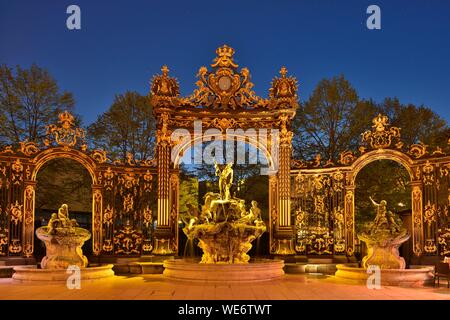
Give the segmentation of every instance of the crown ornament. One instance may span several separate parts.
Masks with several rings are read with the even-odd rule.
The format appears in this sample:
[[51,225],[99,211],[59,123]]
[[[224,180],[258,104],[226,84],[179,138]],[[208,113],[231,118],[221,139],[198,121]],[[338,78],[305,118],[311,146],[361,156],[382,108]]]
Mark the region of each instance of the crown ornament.
[[235,53],[234,49],[226,45],[224,45],[216,50],[217,57],[214,60],[213,64],[210,66],[214,68],[218,67],[227,68],[233,67],[231,68],[236,68],[239,66],[234,62],[233,57],[234,53]]
[[74,125],[74,121],[75,119],[73,115],[66,110],[58,115],[59,123],[60,123],[64,126],[62,127],[70,127]]

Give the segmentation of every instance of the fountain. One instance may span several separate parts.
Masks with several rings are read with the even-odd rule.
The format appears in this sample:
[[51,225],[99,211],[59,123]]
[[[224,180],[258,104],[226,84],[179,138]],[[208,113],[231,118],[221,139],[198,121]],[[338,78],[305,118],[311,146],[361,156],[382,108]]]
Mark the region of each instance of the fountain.
[[216,174],[219,178],[219,193],[208,192],[204,198],[204,204],[200,211],[193,206],[189,206],[190,212],[182,218],[185,224],[183,231],[189,240],[198,239],[199,245],[203,252],[201,261],[197,262],[186,259],[164,260],[164,276],[173,279],[195,281],[208,281],[221,282],[271,280],[282,276],[284,263],[280,260],[264,260],[250,261],[249,251],[252,247],[251,242],[260,237],[266,230],[266,226],[261,217],[261,211],[256,201],[252,201],[250,209],[246,209],[245,200],[231,196],[230,190],[233,179],[233,170],[231,164],[226,164],[222,170],[216,163]]
[[402,225],[401,219],[396,215],[387,209],[387,202],[383,199],[379,204],[370,198],[371,202],[376,208],[376,216],[374,221],[365,226],[364,230],[357,236],[360,240],[366,243],[368,253],[362,260],[362,268],[358,268],[343,264],[337,265],[336,277],[355,280],[366,281],[370,274],[367,270],[371,265],[380,268],[381,284],[388,285],[396,285],[409,286],[429,284],[432,279],[432,268],[426,267],[406,269],[406,264],[404,259],[399,254],[399,246],[410,238],[410,234]]
[[66,270],[74,270],[79,268],[80,272],[81,280],[94,279],[106,277],[115,275],[112,269],[113,265],[107,265],[88,267],[88,261],[87,257],[83,255],[82,248],[84,242],[90,239],[91,235],[88,230],[79,227],[76,219],[69,219],[69,213],[67,204],[64,204],[59,208],[58,213],[53,213],[47,226],[41,227],[36,230],[36,235],[46,245],[46,256],[41,260],[40,268],[36,268],[32,266],[19,266],[14,268],[13,279],[25,281],[29,280],[38,281],[65,281],[72,272]]

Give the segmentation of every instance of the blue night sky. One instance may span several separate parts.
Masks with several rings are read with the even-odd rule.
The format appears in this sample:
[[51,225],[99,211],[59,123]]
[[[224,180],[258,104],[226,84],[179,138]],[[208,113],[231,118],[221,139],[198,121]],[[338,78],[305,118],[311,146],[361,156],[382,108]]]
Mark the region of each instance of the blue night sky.
[[[266,96],[271,80],[283,65],[299,79],[301,100],[306,100],[317,83],[321,78],[344,74],[363,98],[372,98],[379,101],[388,96],[396,96],[404,103],[425,104],[450,121],[450,42],[450,1],[334,1],[264,0],[219,1],[98,1],[64,0],[44,1],[0,0],[0,62],[13,66],[17,64],[28,67],[33,62],[48,69],[63,89],[73,92],[76,100],[76,112],[83,116],[85,124],[89,124],[110,106],[115,94],[132,89],[146,95],[152,74],[160,72],[161,65],[167,64],[180,83],[182,94],[187,96],[194,88],[195,76],[200,66],[210,64],[219,45],[227,44],[236,49],[235,59],[239,65],[250,69],[257,94]],[[66,7],[74,3],[81,7],[82,27],[81,31],[69,31],[66,27]],[[371,3],[381,6],[382,30],[367,30],[366,25],[366,9]]]

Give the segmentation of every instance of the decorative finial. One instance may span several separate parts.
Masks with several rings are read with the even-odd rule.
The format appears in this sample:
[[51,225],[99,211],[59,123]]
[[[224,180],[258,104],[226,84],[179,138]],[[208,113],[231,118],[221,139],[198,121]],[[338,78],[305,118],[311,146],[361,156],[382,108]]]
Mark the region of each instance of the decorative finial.
[[389,120],[387,116],[380,114],[378,114],[373,120],[373,128],[380,132],[385,130],[386,127],[389,126]]
[[161,69],[163,76],[168,76],[169,71],[170,71],[167,65],[163,65]]
[[233,61],[234,49],[226,45],[223,45],[223,46],[216,49],[216,52],[218,56],[214,59],[214,63],[210,65],[214,68],[217,67],[229,68],[230,67],[236,68],[239,66]]
[[61,124],[66,125],[72,126],[74,123],[74,117],[71,113],[66,110],[58,115],[59,121]]
[[287,71],[286,67],[283,66],[283,68],[282,66],[279,72],[281,74],[282,78],[286,78],[286,77],[288,70]]

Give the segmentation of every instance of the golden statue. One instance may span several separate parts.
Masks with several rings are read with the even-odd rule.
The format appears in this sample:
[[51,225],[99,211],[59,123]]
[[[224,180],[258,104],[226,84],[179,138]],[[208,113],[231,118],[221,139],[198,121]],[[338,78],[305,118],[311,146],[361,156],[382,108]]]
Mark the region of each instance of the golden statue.
[[201,263],[247,263],[250,258],[247,253],[252,247],[251,242],[262,235],[266,231],[266,227],[261,215],[261,211],[256,201],[251,201],[251,208],[247,211],[246,209],[245,200],[233,197],[231,197],[230,190],[233,179],[233,172],[231,164],[227,164],[222,171],[217,163],[215,163],[216,175],[219,176],[219,184],[220,194],[211,192],[206,193],[204,199],[204,204],[201,209],[200,214],[196,206],[188,205],[188,213],[182,217],[184,224],[183,231],[189,239],[199,239],[199,246],[203,251]]
[[233,181],[233,174],[232,163],[227,163],[221,171],[219,166],[216,162],[215,165],[215,175],[219,177],[219,190],[221,198],[221,199],[225,200],[229,200],[231,197],[230,189],[232,185]]

